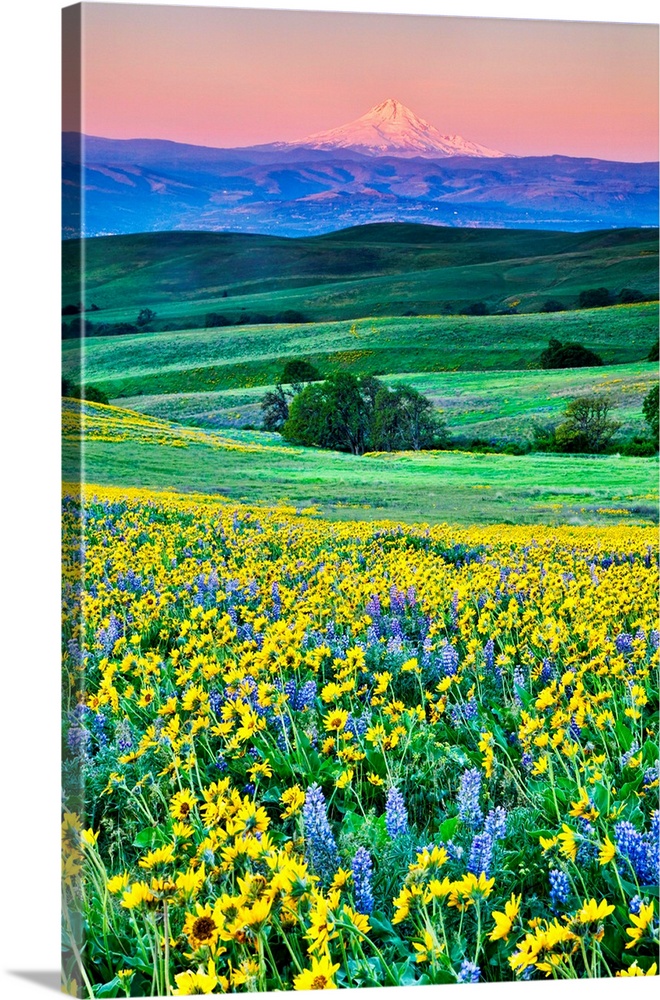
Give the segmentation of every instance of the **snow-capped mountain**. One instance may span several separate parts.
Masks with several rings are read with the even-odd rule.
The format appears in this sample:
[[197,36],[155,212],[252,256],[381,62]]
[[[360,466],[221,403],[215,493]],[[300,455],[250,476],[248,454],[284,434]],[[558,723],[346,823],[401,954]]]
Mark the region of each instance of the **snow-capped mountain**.
[[363,153],[375,155],[422,156],[441,156],[502,157],[508,154],[484,146],[457,135],[443,135],[434,127],[398,101],[390,98],[372,108],[365,114],[356,120],[333,129],[313,134],[295,142],[274,144],[281,148],[290,147],[304,147],[318,149],[353,149]]

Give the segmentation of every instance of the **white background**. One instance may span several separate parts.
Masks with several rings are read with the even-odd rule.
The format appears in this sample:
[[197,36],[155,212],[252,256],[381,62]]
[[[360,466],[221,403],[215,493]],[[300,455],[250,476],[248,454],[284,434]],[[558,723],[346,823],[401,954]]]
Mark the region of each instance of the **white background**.
[[[0,703],[2,707],[0,774],[0,997],[12,999],[47,997],[57,982],[59,899],[59,612],[58,608],[59,562],[59,58],[61,3],[57,0],[5,0],[0,18],[3,111],[0,144],[0,239],[3,307],[0,313],[2,437],[0,547]],[[658,12],[653,0],[534,0],[527,3],[510,0],[435,0],[343,0],[235,3],[225,6],[598,20],[658,22]],[[529,1000],[590,1000],[608,995],[647,998],[659,981],[630,979],[577,984],[465,986],[461,997],[470,1000],[469,993],[500,1000],[509,994]],[[388,992],[394,1000],[413,1000],[443,989],[431,987]]]

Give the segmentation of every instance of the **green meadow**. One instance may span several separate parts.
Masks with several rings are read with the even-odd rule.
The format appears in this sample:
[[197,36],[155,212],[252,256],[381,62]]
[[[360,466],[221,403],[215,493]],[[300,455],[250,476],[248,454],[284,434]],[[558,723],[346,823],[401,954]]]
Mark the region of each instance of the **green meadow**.
[[[88,482],[201,491],[266,504],[286,499],[299,507],[315,506],[329,516],[471,523],[610,523],[615,519],[646,523],[657,518],[657,459],[612,455],[478,454],[460,450],[475,440],[512,444],[533,442],[535,427],[558,423],[569,400],[591,392],[608,399],[621,441],[648,434],[641,404],[658,377],[657,366],[645,360],[658,334],[658,301],[585,309],[574,308],[580,291],[589,287],[634,288],[651,300],[657,293],[657,230],[619,230],[577,234],[494,230],[464,230],[408,225],[373,225],[308,239],[295,240],[227,233],[163,233],[69,241],[64,246],[64,302],[76,302],[75,263],[84,251],[87,302],[99,307],[87,315],[99,334],[82,341],[84,381],[103,391],[114,405],[112,419],[128,431],[86,433],[84,476]],[[392,387],[406,383],[429,397],[449,428],[452,451],[359,456],[287,446],[278,435],[259,432],[263,391],[279,382],[285,362],[296,358],[313,362],[323,377],[339,371],[376,375]],[[581,343],[602,357],[604,367],[550,371],[540,369],[540,356],[551,338]],[[75,382],[81,381],[81,340],[63,340],[63,372]],[[113,333],[112,323],[132,323],[147,306],[156,313],[143,332]],[[65,476],[75,477],[76,435],[64,442]],[[297,309],[307,322],[272,322],[278,312]],[[468,317],[460,309],[479,299],[491,314]],[[563,302],[565,312],[535,312],[548,298]],[[204,326],[208,312],[220,312],[230,325]]]
[[[103,485],[138,486],[219,494],[228,498],[253,503],[289,502],[299,508],[313,506],[332,518],[384,518],[406,521],[473,523],[616,523],[623,520],[644,524],[654,519],[657,502],[657,459],[528,454],[524,456],[486,455],[456,451],[381,454],[360,456],[283,445],[279,436],[253,431],[223,431],[220,439],[208,432],[187,432],[178,425],[147,418],[135,426],[129,413],[123,409],[92,407],[98,424],[88,432],[83,453],[83,481]],[[75,481],[79,447],[73,434],[63,444],[63,479]],[[113,426],[109,434],[105,414]]]

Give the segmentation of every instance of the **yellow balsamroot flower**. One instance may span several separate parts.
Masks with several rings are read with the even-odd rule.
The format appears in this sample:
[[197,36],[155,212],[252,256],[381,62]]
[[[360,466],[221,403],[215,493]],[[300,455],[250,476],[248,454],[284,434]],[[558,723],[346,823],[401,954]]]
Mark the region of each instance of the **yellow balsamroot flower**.
[[599,812],[593,805],[590,800],[587,792],[584,787],[580,787],[578,801],[571,803],[572,808],[569,810],[569,814],[574,817],[584,817],[590,820],[594,820],[599,816]]
[[295,815],[300,811],[305,801],[305,792],[296,784],[283,792],[280,798],[280,803],[285,807],[284,811],[280,814],[281,819],[285,819]]
[[175,847],[171,843],[163,847],[157,848],[148,852],[145,856],[138,861],[138,865],[142,868],[147,869],[151,869],[160,865],[172,863],[174,860],[174,855]]
[[99,831],[95,832],[90,828],[81,832],[80,837],[81,844],[88,847],[92,847],[96,845],[99,835]]
[[175,883],[176,887],[185,895],[195,895],[201,888],[206,877],[205,864],[204,861],[197,870],[189,869],[185,872],[181,872],[176,876]]
[[544,754],[534,763],[531,774],[535,775],[539,775],[544,774],[548,770],[549,764],[549,754]]
[[384,779],[375,773],[373,772],[367,772],[367,779],[372,785],[377,786],[383,786],[385,783]]
[[343,917],[349,921],[357,930],[366,935],[371,928],[369,921],[368,916],[360,913],[356,911],[346,904],[343,906],[342,913]]
[[392,924],[397,924],[403,922],[409,915],[412,908],[422,899],[423,891],[420,886],[414,884],[409,887],[404,887],[397,898],[393,902],[395,913],[392,919]]
[[197,802],[197,799],[190,790],[184,789],[174,795],[170,801],[170,813],[173,818],[180,820],[186,820]]
[[468,873],[461,879],[455,882],[449,897],[448,905],[464,909],[468,906],[474,904],[477,899],[486,898],[490,895],[495,882],[494,878],[487,879],[483,871],[478,877],[472,873]]
[[423,933],[422,943],[413,941],[413,948],[417,951],[416,959],[416,963],[420,963],[432,961],[442,954],[443,948],[431,933],[427,929]]
[[212,976],[200,970],[196,972],[192,971],[187,971],[175,975],[176,988],[171,991],[174,996],[206,995],[213,994],[218,983],[218,978],[214,975]]
[[342,771],[335,781],[335,784],[338,789],[342,789],[349,786],[354,776],[354,768],[349,768],[346,770]]
[[620,977],[656,976],[657,972],[657,963],[653,963],[645,973],[638,965],[636,959],[628,968],[617,971],[615,976]]
[[562,824],[562,833],[556,835],[560,845],[560,850],[563,855],[574,861],[577,855],[577,845],[575,833],[566,824]]
[[262,807],[258,806],[246,796],[243,803],[234,816],[227,823],[227,832],[232,836],[244,835],[248,833],[252,834],[265,832],[269,825],[269,819],[266,810]]
[[312,905],[309,916],[310,921],[307,936],[311,943],[308,948],[309,952],[320,951],[327,951],[329,942],[339,935],[335,928],[335,915],[333,910],[338,901],[339,893],[335,890],[327,898],[315,889],[312,893]]
[[183,927],[183,933],[188,939],[193,949],[197,950],[205,946],[212,948],[216,945],[220,932],[220,921],[209,903],[203,906],[197,902],[194,913],[187,912]]
[[626,933],[632,940],[624,948],[629,949],[635,947],[644,936],[648,928],[653,923],[654,909],[654,902],[647,904],[641,904],[638,916],[630,912],[629,916],[633,927],[626,929]]
[[501,939],[507,940],[513,926],[514,921],[519,911],[521,896],[512,894],[509,901],[506,902],[504,912],[498,911],[493,911],[491,915],[495,922],[495,927],[489,937],[489,941],[495,941]]
[[323,723],[325,730],[331,732],[342,732],[348,720],[348,711],[340,709],[335,709],[324,716]]
[[116,875],[109,879],[106,885],[107,890],[112,894],[117,894],[128,886],[129,882],[129,872],[124,872],[124,873]]
[[135,908],[144,903],[149,903],[154,902],[155,898],[148,885],[144,882],[138,882],[132,884],[122,897],[121,904],[124,908],[131,909]]
[[325,955],[318,959],[312,956],[312,964],[310,969],[305,969],[294,978],[294,990],[309,990],[336,989],[336,984],[333,978],[339,967],[339,963],[333,964],[329,956]]
[[352,871],[349,869],[344,869],[340,867],[334,875],[330,888],[332,890],[341,890],[346,886],[352,877]]
[[576,913],[575,918],[580,924],[588,924],[602,920],[614,911],[615,907],[604,900],[597,904],[593,898],[588,901],[584,900],[581,909]]
[[616,846],[612,843],[610,839],[606,836],[604,841],[599,850],[599,862],[601,866],[609,863],[615,858],[617,850]]
[[414,873],[425,873],[440,868],[447,862],[449,857],[444,847],[433,846],[430,851],[427,847],[422,851],[417,853],[416,861],[409,865],[409,872]]

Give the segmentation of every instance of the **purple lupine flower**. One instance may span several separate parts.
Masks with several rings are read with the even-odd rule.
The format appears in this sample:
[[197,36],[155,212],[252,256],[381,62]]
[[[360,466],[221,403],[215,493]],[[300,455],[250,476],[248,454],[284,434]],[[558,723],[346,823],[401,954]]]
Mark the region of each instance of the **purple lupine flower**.
[[132,748],[133,743],[130,725],[128,718],[123,718],[117,725],[115,731],[115,737],[119,751],[124,753]]
[[272,610],[272,615],[273,619],[278,619],[281,615],[281,601],[278,581],[273,581],[271,588]]
[[531,770],[534,763],[533,755],[527,751],[521,756],[521,763],[523,767],[527,770]]
[[541,679],[544,683],[548,683],[555,675],[555,667],[553,661],[545,657],[542,664]]
[[375,623],[381,618],[381,607],[379,595],[375,594],[370,597],[365,606],[365,611],[372,619]]
[[452,629],[456,630],[458,623],[458,606],[459,600],[457,591],[453,591],[452,600],[450,611],[450,622]]
[[472,844],[467,867],[469,871],[476,875],[483,873],[488,876],[492,858],[494,844],[492,836],[489,833],[483,832],[475,835]]
[[634,915],[638,915],[640,911],[642,903],[642,900],[638,893],[632,897],[629,903],[629,912]]
[[653,868],[657,866],[657,845],[656,849],[656,862],[654,867],[650,850],[651,842],[636,830],[632,823],[628,821],[620,821],[615,826],[615,838],[617,847],[622,855],[626,858],[638,879],[645,885],[651,875]]
[[458,813],[460,820],[475,829],[482,823],[483,816],[479,801],[481,786],[481,773],[476,767],[464,771],[461,777],[460,787],[458,795]]
[[356,852],[351,867],[354,885],[354,897],[356,909],[359,913],[368,915],[373,911],[374,903],[372,884],[373,862],[367,849],[361,846]]
[[315,680],[310,679],[301,686],[297,693],[295,701],[295,706],[296,710],[301,711],[312,706],[315,700],[317,691],[317,685]]
[[483,649],[484,665],[489,672],[492,672],[494,667],[494,641],[490,637],[484,645]]
[[406,599],[405,594],[394,585],[390,589],[390,608],[393,614],[405,612],[406,604]]
[[495,840],[502,839],[506,836],[507,816],[506,810],[499,806],[490,810],[486,817],[484,824],[484,832],[487,832]]
[[566,903],[570,895],[571,889],[570,883],[567,875],[562,871],[555,869],[549,870],[550,892],[550,898],[552,907],[556,910],[560,906]]
[[94,715],[92,723],[95,737],[96,737],[99,747],[105,747],[109,741],[105,729],[107,718],[100,712],[98,712]]
[[653,650],[657,650],[660,645],[660,630],[653,629],[649,634],[649,643]]
[[311,867],[324,883],[329,882],[339,866],[339,856],[335,840],[327,817],[326,802],[321,787],[315,783],[307,789],[305,801],[302,812],[307,857]]
[[391,839],[395,839],[400,836],[404,836],[409,832],[408,817],[404,799],[399,790],[393,785],[388,792],[386,803],[386,830]]
[[441,658],[442,668],[446,676],[451,676],[456,675],[459,661],[459,654],[454,646],[445,641],[442,646],[441,651]]
[[479,981],[481,975],[481,971],[478,965],[467,959],[462,962],[457,978],[457,983],[475,983]]
[[615,649],[621,654],[630,654],[633,650],[633,636],[628,633],[619,633],[615,639]]
[[569,726],[569,730],[570,734],[575,741],[579,741],[581,736],[582,730],[575,716],[572,716]]
[[216,759],[213,766],[222,773],[228,769],[228,764],[222,751],[218,751]]
[[519,707],[522,706],[522,699],[520,695],[520,689],[525,689],[525,674],[521,665],[517,664],[514,668],[513,677],[514,699],[516,703]]

